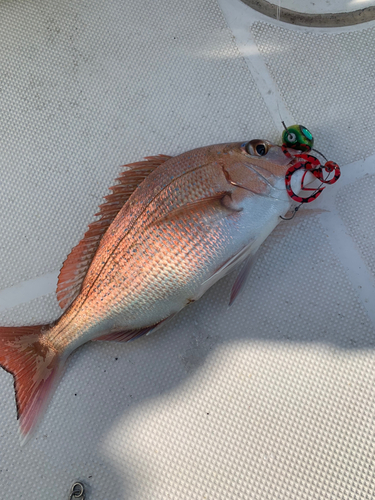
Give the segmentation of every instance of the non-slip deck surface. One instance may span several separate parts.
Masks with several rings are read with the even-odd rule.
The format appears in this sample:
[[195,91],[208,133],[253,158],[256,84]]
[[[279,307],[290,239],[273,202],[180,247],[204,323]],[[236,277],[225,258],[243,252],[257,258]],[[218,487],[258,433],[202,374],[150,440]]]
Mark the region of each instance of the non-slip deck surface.
[[[156,333],[128,344],[90,343],[73,355],[43,421],[31,441],[24,448],[19,447],[12,377],[0,371],[0,489],[7,497],[40,500],[67,498],[70,486],[77,479],[87,484],[87,500],[244,499],[369,499],[374,496],[375,328],[371,307],[373,285],[375,233],[373,228],[375,160],[360,160],[374,153],[374,106],[368,89],[374,70],[374,28],[322,35],[272,25],[255,16],[249,27],[269,73],[292,115],[315,133],[317,148],[343,165],[343,179],[308,210],[301,210],[293,221],[281,223],[265,243],[244,294],[228,309],[229,296],[235,273],[222,280],[198,302],[190,306]],[[0,4],[0,228],[0,325],[47,323],[60,315],[52,283],[69,250],[78,242],[121,165],[155,153],[175,154],[206,144],[262,137],[277,141],[279,132],[215,0],[181,2],[36,0],[30,3],[13,0]],[[350,257],[344,261],[332,232],[350,243]],[[362,284],[354,280],[358,264],[367,270]]]

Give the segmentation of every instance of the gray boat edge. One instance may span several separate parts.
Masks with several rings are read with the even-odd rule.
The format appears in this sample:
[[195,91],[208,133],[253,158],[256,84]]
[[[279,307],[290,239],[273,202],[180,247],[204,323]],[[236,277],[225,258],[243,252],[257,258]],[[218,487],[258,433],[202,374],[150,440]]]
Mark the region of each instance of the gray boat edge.
[[322,27],[326,28],[333,27],[341,27],[359,24],[371,21],[375,19],[375,6],[371,6],[361,9],[349,12],[330,13],[318,14],[303,13],[284,8],[271,3],[266,0],[241,0],[246,4],[255,10],[267,16],[291,24],[312,27]]

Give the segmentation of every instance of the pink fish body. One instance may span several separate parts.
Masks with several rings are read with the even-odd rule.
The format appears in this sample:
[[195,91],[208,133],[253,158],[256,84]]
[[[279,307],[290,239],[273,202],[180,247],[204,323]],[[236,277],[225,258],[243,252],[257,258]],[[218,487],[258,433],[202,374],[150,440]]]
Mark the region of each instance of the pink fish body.
[[[101,207],[100,220],[91,225],[84,238],[66,260],[60,274],[57,292],[60,305],[67,309],[58,321],[51,325],[14,328],[0,328],[0,365],[14,375],[20,432],[25,436],[32,430],[47,404],[68,357],[76,348],[90,340],[127,341],[150,331],[191,302],[200,298],[207,289],[242,261],[247,261],[232,290],[231,302],[244,284],[255,252],[289,209],[292,201],[285,190],[285,175],[291,161],[280,148],[265,141],[256,140],[245,143],[234,143],[209,146],[190,151],[176,157],[159,156],[128,166]],[[295,181],[297,186],[302,174],[297,173]]]

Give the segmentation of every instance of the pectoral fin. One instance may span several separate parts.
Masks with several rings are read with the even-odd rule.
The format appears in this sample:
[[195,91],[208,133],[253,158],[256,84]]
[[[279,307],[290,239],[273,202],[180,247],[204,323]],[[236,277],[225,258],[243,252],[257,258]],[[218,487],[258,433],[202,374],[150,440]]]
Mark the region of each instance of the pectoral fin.
[[198,292],[194,300],[198,300],[211,286],[226,275],[236,266],[243,262],[247,257],[255,252],[251,249],[254,242],[252,241],[245,247],[241,249],[238,253],[234,255],[220,266],[211,276],[202,283]]

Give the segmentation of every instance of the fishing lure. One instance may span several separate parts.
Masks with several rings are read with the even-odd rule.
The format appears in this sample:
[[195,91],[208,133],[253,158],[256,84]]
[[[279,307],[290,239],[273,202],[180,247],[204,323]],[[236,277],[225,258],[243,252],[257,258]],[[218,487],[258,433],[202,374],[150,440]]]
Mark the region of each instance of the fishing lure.
[[[312,188],[308,188],[304,187],[305,174],[309,171],[323,184],[333,184],[339,179],[341,174],[339,166],[334,161],[327,161],[323,166],[316,157],[307,153],[313,149],[314,141],[312,134],[307,128],[301,125],[294,125],[287,127],[283,121],[284,129],[282,136],[282,150],[288,158],[299,158],[298,162],[293,164],[289,167],[285,176],[285,185],[289,196],[295,201],[301,204],[305,203],[309,203],[317,199],[326,187]],[[305,191],[314,191],[314,193],[307,197],[298,196],[293,190],[291,186],[291,180],[294,173],[303,168],[305,171],[301,181],[301,189]],[[289,152],[287,147],[305,152],[293,155]],[[325,158],[322,154],[315,150],[315,151]],[[324,176],[323,169],[325,170],[326,176]],[[329,177],[333,171],[333,177]]]

